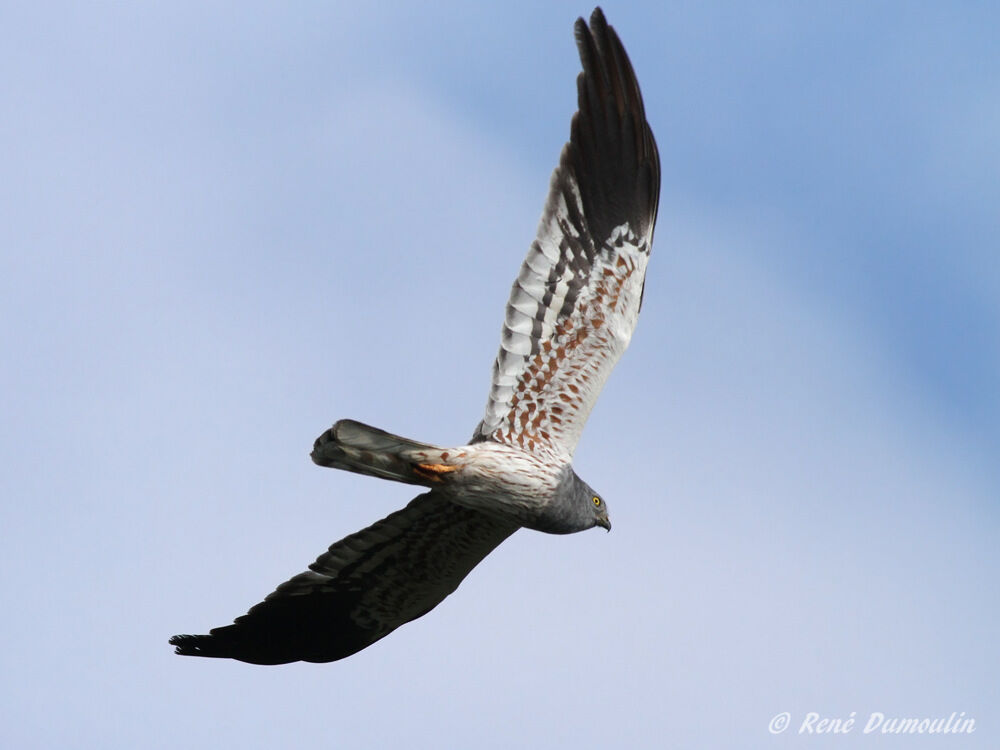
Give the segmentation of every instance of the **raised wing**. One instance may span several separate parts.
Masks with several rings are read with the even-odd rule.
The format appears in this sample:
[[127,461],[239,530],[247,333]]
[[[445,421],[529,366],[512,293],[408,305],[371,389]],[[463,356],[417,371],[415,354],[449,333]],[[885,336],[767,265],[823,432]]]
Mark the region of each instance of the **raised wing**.
[[230,625],[212,629],[208,635],[178,635],[170,639],[178,654],[230,658],[257,664],[279,664],[295,661],[332,662],[360,651],[407,622],[426,614],[457,588],[470,570],[519,527],[450,503],[432,492],[416,497],[407,506],[367,528],[336,542],[303,573],[295,576]]
[[619,39],[598,8],[591,16],[590,28],[579,18],[574,29],[584,71],[578,77],[578,111],[572,119],[570,141],[565,145],[550,184],[550,190],[538,231],[512,289],[485,414],[473,440],[495,440],[564,462],[570,461],[584,425],[609,374],[628,344],[638,316],[658,205],[660,175],[658,151],[647,121],[635,74]]

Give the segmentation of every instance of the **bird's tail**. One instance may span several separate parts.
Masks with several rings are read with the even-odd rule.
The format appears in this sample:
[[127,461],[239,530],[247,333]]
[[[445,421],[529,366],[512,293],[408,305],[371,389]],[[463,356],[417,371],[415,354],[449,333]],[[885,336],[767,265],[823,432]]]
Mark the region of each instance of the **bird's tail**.
[[436,446],[407,439],[352,420],[339,420],[315,441],[311,457],[316,464],[406,483],[432,487],[439,484],[447,475],[459,468],[447,463],[450,451]]

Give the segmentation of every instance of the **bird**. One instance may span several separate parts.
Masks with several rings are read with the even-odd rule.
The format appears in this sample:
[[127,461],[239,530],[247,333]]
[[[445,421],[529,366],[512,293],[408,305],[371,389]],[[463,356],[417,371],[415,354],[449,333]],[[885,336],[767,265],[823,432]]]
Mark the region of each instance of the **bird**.
[[578,108],[552,178],[536,234],[511,289],[484,415],[468,444],[447,448],[404,438],[349,419],[339,420],[315,441],[311,456],[315,464],[423,487],[428,490],[380,521],[333,544],[304,572],[291,578],[233,622],[202,635],[176,635],[169,639],[177,654],[234,659],[255,664],[337,661],[361,651],[404,624],[428,613],[457,588],[473,568],[514,532],[524,528],[556,535],[612,527],[605,499],[576,474],[571,461],[586,420],[611,371],[630,342],[642,304],[659,200],[660,158],[633,68],[619,37],[598,6],[587,23],[579,17],[573,29],[583,71],[577,77]]

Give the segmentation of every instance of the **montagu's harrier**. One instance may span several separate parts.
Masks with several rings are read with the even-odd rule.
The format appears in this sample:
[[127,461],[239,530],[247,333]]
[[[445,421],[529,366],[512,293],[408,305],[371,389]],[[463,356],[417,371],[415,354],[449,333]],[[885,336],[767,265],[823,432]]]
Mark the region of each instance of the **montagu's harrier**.
[[597,8],[588,25],[580,18],[574,29],[583,69],[578,78],[578,111],[572,119],[570,140],[562,151],[536,235],[511,291],[485,413],[468,446],[443,448],[399,437],[353,421],[341,420],[316,440],[311,457],[317,464],[431,488],[402,509],[334,544],[305,571],[286,582],[230,625],[213,629],[208,635],[178,635],[170,639],[178,654],[230,658],[261,664],[334,661],[358,652],[439,604],[485,556],[520,527],[558,534],[611,526],[604,499],[575,474],[570,462],[586,420],[612,368],[629,343],[639,313],[658,204],[660,174],[658,153],[632,67],[618,36]]

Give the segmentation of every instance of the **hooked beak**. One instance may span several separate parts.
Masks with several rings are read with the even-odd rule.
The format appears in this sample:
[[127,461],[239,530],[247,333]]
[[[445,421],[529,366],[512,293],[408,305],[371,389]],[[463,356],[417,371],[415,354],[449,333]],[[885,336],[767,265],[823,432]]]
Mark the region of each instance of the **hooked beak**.
[[611,523],[609,518],[606,514],[597,519],[597,525],[600,526],[610,533],[611,527]]

